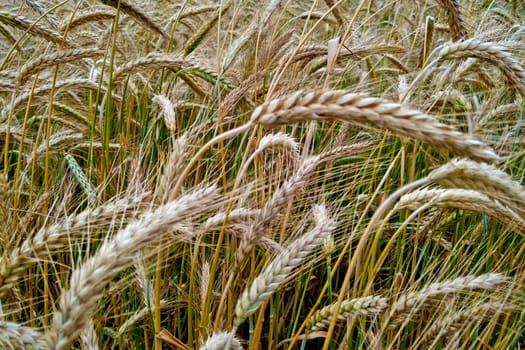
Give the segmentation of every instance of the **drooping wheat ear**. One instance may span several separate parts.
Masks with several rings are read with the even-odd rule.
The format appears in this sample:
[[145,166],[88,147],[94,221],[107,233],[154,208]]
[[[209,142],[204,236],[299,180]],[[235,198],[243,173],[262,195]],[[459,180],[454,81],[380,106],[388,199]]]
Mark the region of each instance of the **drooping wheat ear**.
[[497,218],[510,227],[518,228],[521,232],[525,232],[525,220],[509,208],[481,193],[473,190],[453,189],[420,189],[404,195],[400,199],[393,210],[396,211],[405,208],[415,210],[428,203],[435,206],[443,208],[455,208],[483,213]]
[[185,69],[184,68],[184,73],[191,76],[196,76],[213,85],[219,83],[221,88],[225,92],[229,92],[235,88],[234,84],[226,78],[218,74],[212,70],[208,68],[200,66],[194,65]]
[[495,167],[485,163],[478,163],[468,160],[461,159],[457,160],[453,160],[428,174],[428,180],[438,183],[444,187],[451,188],[459,188],[475,190],[484,194],[496,201],[498,201],[512,210],[525,219],[525,210],[524,206],[525,200],[525,189],[519,182],[512,180],[511,176]]
[[41,159],[47,154],[55,153],[61,151],[74,148],[73,146],[78,146],[79,142],[85,139],[85,135],[81,133],[72,132],[68,130],[63,132],[58,132],[54,134],[49,137],[49,141],[43,140],[36,150],[33,151],[28,155],[26,160],[27,164],[31,164],[35,160],[37,161]]
[[41,37],[48,41],[61,45],[64,44],[68,45],[59,34],[51,29],[34,22],[27,18],[23,16],[3,11],[0,11],[0,22],[13,27],[26,31],[31,34],[37,36]]
[[62,31],[69,27],[69,31],[70,30],[87,23],[100,21],[107,20],[112,20],[116,15],[116,11],[113,9],[108,10],[104,9],[102,10],[91,10],[80,13],[70,21],[69,20],[64,22],[60,25],[60,30]]
[[24,64],[20,70],[18,76],[18,80],[21,82],[25,81],[29,75],[34,74],[54,65],[72,62],[80,59],[99,56],[104,52],[93,48],[88,48],[86,49],[73,49],[60,51],[49,54],[44,54]]
[[123,12],[132,17],[139,23],[145,27],[167,39],[169,38],[169,36],[160,25],[159,25],[144,12],[139,8],[132,4],[124,0],[101,0],[101,2],[105,4],[113,7],[118,8]]
[[232,333],[219,331],[213,334],[203,343],[199,346],[199,350],[224,350],[228,345],[230,349],[237,350],[242,350],[243,348],[239,340]]
[[320,157],[316,156],[310,156],[303,161],[298,167],[294,173],[279,189],[275,191],[271,198],[266,202],[246,234],[245,238],[242,239],[236,253],[237,262],[241,262],[250,251],[263,234],[268,227],[276,218],[287,203],[299,192],[304,188],[308,180],[320,162]]
[[502,313],[516,309],[514,305],[508,303],[498,302],[490,302],[479,305],[474,305],[465,310],[447,313],[446,316],[436,321],[432,325],[424,334],[425,340],[429,341],[431,340],[438,341],[441,337],[449,335],[462,329],[467,324],[470,322],[475,322],[490,321]]
[[459,40],[465,38],[468,34],[465,24],[462,18],[461,9],[459,4],[457,0],[435,0],[443,9],[447,17],[447,21],[450,28],[452,36],[454,40]]
[[20,128],[13,126],[9,126],[5,124],[0,125],[0,139],[5,143],[8,138],[10,143],[24,143],[24,145],[33,146],[33,140],[29,136],[22,132]]
[[80,349],[83,350],[98,350],[99,348],[98,344],[99,342],[98,337],[95,330],[94,325],[92,320],[89,320],[84,330],[80,336]]
[[23,51],[14,35],[9,29],[9,28],[2,23],[0,23],[0,34],[4,36],[12,47],[13,45],[18,52],[18,53],[23,54]]
[[[150,304],[153,306],[146,306],[137,311],[127,318],[120,326],[116,333],[116,337],[119,338],[121,337],[132,328],[135,329],[134,325],[138,322],[146,317],[151,314],[154,304]],[[165,310],[172,306],[174,306],[164,299],[160,299],[160,306],[161,310]]]
[[148,69],[158,69],[172,67],[178,68],[178,69],[190,66],[190,64],[185,61],[181,59],[179,55],[167,54],[161,54],[155,53],[149,55],[132,60],[116,68],[113,74],[113,80],[117,81],[122,78],[126,74],[140,72],[144,71]]
[[[99,86],[99,84],[88,79],[78,78],[73,78],[71,79],[61,80],[56,82],[56,84],[47,84],[30,91],[21,94],[10,103],[5,105],[1,113],[1,117],[5,119],[9,112],[16,109],[20,105],[26,103],[31,98],[35,98],[36,96],[47,95],[52,91],[56,91],[64,89],[80,89],[85,88],[94,91],[101,91],[101,93],[105,93],[107,89],[103,86]],[[112,96],[116,101],[120,101],[120,97],[114,95]]]
[[158,94],[153,97],[152,101],[160,106],[164,122],[166,126],[171,132],[175,132],[177,128],[176,121],[176,115],[175,106],[167,96]]
[[520,92],[525,97],[525,70],[516,58],[509,52],[507,48],[496,42],[483,42],[475,38],[446,44],[438,51],[438,59],[451,59],[469,57],[475,57],[490,62],[500,69],[507,78]]
[[478,276],[471,275],[441,282],[433,283],[424,287],[420,291],[411,292],[401,295],[395,303],[391,305],[389,316],[385,321],[385,325],[389,323],[389,327],[395,327],[401,324],[408,319],[431,301],[449,295],[463,293],[480,290],[492,290],[508,281],[507,277],[498,273],[489,273]]
[[[384,45],[368,46],[351,48],[351,50],[344,50],[338,55],[338,59],[348,58],[357,59],[361,59],[364,57],[376,54],[398,53],[402,53],[406,51],[403,47],[395,45],[390,45],[382,44]],[[303,60],[311,60],[318,57],[327,55],[328,51],[328,46],[314,44],[312,45],[304,45],[302,48],[283,57],[280,62],[284,63],[289,60],[293,63]],[[326,66],[326,60],[324,60],[318,64]],[[407,70],[404,66],[402,70]]]
[[68,169],[70,170],[80,187],[87,197],[89,203],[93,204],[97,202],[97,193],[86,174],[84,173],[84,169],[81,167],[73,156],[69,154],[64,155],[64,160],[66,161]]
[[171,189],[174,183],[178,178],[178,176],[182,171],[184,167],[184,161],[188,153],[188,141],[190,140],[189,133],[184,133],[172,142],[172,148],[163,166],[163,170],[159,182],[158,191],[157,195],[162,202],[173,198]]
[[[345,22],[344,19],[337,6],[334,6],[334,0],[325,0],[326,5],[330,8],[332,13],[336,19],[338,23],[339,26],[343,27]],[[341,2],[338,2],[338,6],[340,3]]]
[[[59,102],[53,102],[53,109],[63,114],[68,116],[68,120],[71,120],[72,123],[81,124],[80,126],[76,126],[81,130],[90,126],[90,122],[86,116],[81,113],[81,112],[70,106]],[[94,127],[97,128],[97,126]]]
[[103,204],[93,209],[88,209],[78,214],[70,216],[63,221],[41,229],[32,237],[25,240],[22,245],[14,249],[10,252],[9,257],[0,259],[0,297],[2,297],[13,288],[17,281],[27,268],[33,263],[46,258],[51,253],[64,251],[64,248],[69,246],[71,242],[85,233],[84,230],[89,227],[97,227],[110,224],[115,220],[120,220],[124,217],[131,217],[136,214],[137,209],[149,195],[147,192],[141,195],[133,197],[129,196],[126,198]]
[[341,157],[347,155],[355,154],[362,151],[367,149],[374,144],[374,140],[364,140],[366,141],[359,142],[349,145],[341,146],[330,149],[319,154],[322,161],[326,161]]
[[278,98],[259,106],[253,111],[250,123],[271,127],[308,120],[326,120],[335,119],[362,126],[382,127],[402,136],[412,137],[424,141],[437,148],[445,149],[462,156],[468,156],[474,159],[490,162],[499,161],[499,157],[493,150],[482,142],[456,130],[452,127],[441,123],[434,117],[401,104],[388,101],[363,94],[351,93],[339,90],[331,91],[322,90],[305,93],[300,91],[290,96]]
[[25,327],[15,323],[0,321],[0,346],[6,349],[21,349],[42,350],[49,349],[43,335],[35,329],[29,327]]
[[[344,300],[341,305],[337,319],[342,320],[349,319],[356,316],[376,316],[385,311],[388,307],[389,299],[381,296],[376,295],[374,296],[369,296]],[[334,303],[319,310],[308,320],[307,331],[317,331],[328,328],[332,319],[334,316]]]
[[244,290],[236,305],[235,311],[234,330],[248,317],[258,309],[264,300],[274,293],[281,284],[288,278],[290,274],[311,252],[316,246],[322,243],[324,239],[330,235],[337,225],[334,220],[329,218],[325,207],[321,206],[314,206],[313,211],[315,222],[315,226],[313,229],[291,243],[278,255],[274,259],[254,280],[250,286]]
[[243,99],[253,86],[259,81],[268,73],[267,69],[262,69],[264,70],[259,71],[242,82],[234,89],[230,93],[224,97],[219,106],[218,111],[219,115],[223,116],[229,113],[241,99]]
[[54,315],[52,325],[47,333],[50,347],[58,350],[67,349],[83,330],[87,322],[93,315],[98,300],[109,281],[122,271],[131,265],[136,254],[144,247],[164,234],[174,225],[199,213],[202,209],[214,205],[216,198],[215,185],[211,187],[182,196],[176,200],[160,206],[155,210],[147,213],[141,218],[129,224],[103,243],[93,257],[88,259],[72,272],[69,289],[63,292],[59,302],[59,311]]
[[189,39],[184,48],[185,56],[189,55],[192,52],[197,48],[204,38],[213,27],[218,20],[220,16],[223,16],[233,3],[233,0],[226,0],[222,6],[212,15],[206,24],[205,24]]
[[175,19],[181,20],[185,18],[194,16],[202,14],[208,12],[215,11],[218,9],[218,5],[202,5],[204,6],[200,6],[190,7],[186,9],[182,9],[182,10],[186,11],[181,14],[175,14],[172,18],[172,20],[177,20]]
[[205,232],[207,231],[220,230],[223,224],[226,219],[228,220],[227,225],[241,224],[254,218],[259,214],[259,210],[257,209],[238,208],[230,211],[230,212],[227,216],[225,212],[221,212],[207,219],[202,226],[201,230]]
[[299,161],[299,145],[295,139],[289,135],[279,132],[273,134],[268,134],[262,137],[257,148],[250,156],[250,160],[245,163],[250,163],[251,159],[258,155],[264,151],[270,150],[270,151],[274,148],[285,149],[287,158],[293,162],[294,164]]
[[249,27],[242,31],[242,33],[233,43],[227,50],[223,60],[221,66],[224,72],[228,68],[236,57],[238,53],[247,42],[256,36],[258,30],[262,31],[263,29],[268,23],[271,17],[275,12],[282,4],[284,0],[268,0],[266,6],[262,12],[262,15],[255,17],[259,20],[252,21]]

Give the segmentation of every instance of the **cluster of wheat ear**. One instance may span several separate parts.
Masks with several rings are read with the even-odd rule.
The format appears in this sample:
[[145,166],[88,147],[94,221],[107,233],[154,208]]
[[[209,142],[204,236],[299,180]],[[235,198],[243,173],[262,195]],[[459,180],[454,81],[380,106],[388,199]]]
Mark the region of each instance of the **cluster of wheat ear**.
[[525,112],[525,7],[518,1],[431,0],[427,1],[367,1],[199,0],[150,2],[135,0],[87,0],[83,1],[7,0],[0,7],[0,347],[8,349],[207,349],[453,349],[520,349],[525,343],[525,209],[523,116]]

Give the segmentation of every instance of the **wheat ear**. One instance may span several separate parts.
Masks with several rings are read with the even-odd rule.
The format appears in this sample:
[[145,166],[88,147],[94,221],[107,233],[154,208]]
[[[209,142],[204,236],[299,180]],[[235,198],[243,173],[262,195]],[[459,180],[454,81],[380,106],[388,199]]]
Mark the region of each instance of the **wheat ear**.
[[124,0],[100,0],[105,4],[119,9],[123,12],[132,17],[139,23],[145,27],[155,32],[160,35],[168,40],[169,36],[160,25],[159,25],[144,12],[139,8],[128,2]]
[[449,58],[475,57],[490,62],[500,69],[505,75],[519,90],[522,95],[525,96],[525,70],[516,58],[510,53],[506,47],[494,42],[483,42],[478,39],[474,38],[457,42],[445,44],[438,52],[438,59]]
[[98,56],[104,54],[101,50],[90,48],[85,49],[74,49],[61,51],[48,54],[42,55],[24,64],[20,70],[18,76],[18,80],[21,82],[25,81],[29,75],[34,74],[54,65],[72,62],[80,59]]
[[437,3],[443,8],[445,12],[447,17],[447,21],[452,33],[453,40],[459,40],[467,36],[467,30],[462,18],[460,6],[457,0],[436,0]]
[[525,189],[519,182],[515,181],[507,174],[494,166],[483,163],[478,163],[468,160],[460,159],[458,160],[453,160],[430,173],[427,178],[431,181],[436,182],[444,187],[451,188],[459,188],[475,190],[483,193],[493,199],[498,201],[507,206],[517,213],[525,220],[525,208],[522,207],[525,202]]
[[243,348],[241,344],[237,338],[235,338],[234,334],[228,332],[224,332],[220,331],[213,334],[203,343],[199,346],[199,350],[223,350],[229,348],[235,350],[242,350]]
[[471,190],[455,189],[420,189],[402,196],[393,211],[396,211],[402,208],[407,208],[411,210],[415,210],[428,203],[435,206],[445,208],[455,208],[484,213],[499,219],[508,226],[518,228],[521,232],[525,232],[525,220],[518,215],[512,210],[498,202],[479,192]]
[[305,93],[301,91],[286,97],[277,98],[258,107],[253,111],[250,122],[270,127],[309,120],[326,120],[335,119],[352,123],[361,126],[375,126],[385,128],[399,135],[411,137],[424,141],[437,148],[445,149],[462,156],[468,156],[473,159],[491,162],[499,161],[499,157],[493,150],[482,142],[462,133],[447,125],[440,123],[435,117],[410,108],[405,105],[387,101],[380,98],[370,97],[365,94],[350,93],[338,90],[332,91],[321,90]]
[[252,224],[245,237],[241,242],[236,253],[237,261],[239,264],[251,250],[256,242],[260,239],[264,232],[281,211],[284,206],[289,202],[291,198],[304,188],[308,179],[322,160],[319,156],[310,156],[304,160],[294,173],[292,177],[287,180],[272,196],[265,204]]
[[25,327],[18,324],[4,321],[0,321],[0,346],[4,347],[4,349],[14,349],[43,350],[48,349],[48,347],[44,337],[41,333],[34,329],[29,327]]
[[0,276],[0,297],[4,296],[8,291],[12,289],[22,273],[34,262],[43,259],[50,253],[61,251],[66,247],[88,227],[95,227],[103,225],[111,224],[113,220],[123,215],[130,216],[137,213],[133,211],[141,204],[148,194],[144,194],[136,197],[130,197],[101,205],[93,209],[88,209],[78,214],[72,215],[60,222],[41,229],[31,238],[26,239],[21,246],[11,251],[8,258],[0,258],[1,269]]
[[3,11],[0,11],[0,21],[7,25],[15,27],[28,32],[29,33],[43,38],[49,41],[59,45],[66,44],[60,35],[56,32],[46,27],[34,22],[27,18],[23,16]]
[[491,290],[508,281],[508,278],[501,274],[497,273],[488,273],[483,275],[475,276],[471,275],[435,283],[430,284],[415,292],[411,292],[401,295],[395,303],[393,303],[390,309],[390,314],[385,324],[388,323],[390,327],[394,327],[400,324],[427,304],[431,300],[437,298],[442,298],[448,295],[462,293],[479,290]]
[[304,235],[291,243],[278,255],[274,259],[254,280],[250,286],[244,290],[236,305],[233,333],[243,321],[258,309],[264,300],[274,293],[281,284],[288,278],[290,274],[310,253],[315,247],[323,242],[325,238],[329,236],[335,228],[335,221],[329,218],[323,206],[316,206],[313,211],[316,223],[315,227]]
[[429,329],[425,331],[425,339],[429,340],[433,339],[434,342],[440,339],[441,337],[446,336],[461,329],[469,322],[487,321],[493,319],[502,313],[516,309],[513,305],[507,303],[497,302],[490,302],[479,305],[475,305],[465,310],[456,312],[451,312],[450,314],[434,323]]
[[[341,303],[337,319],[342,320],[348,319],[355,316],[375,316],[380,314],[388,308],[389,299],[386,297],[375,295],[373,296],[362,297],[345,300]],[[308,321],[307,329],[310,331],[317,331],[328,328],[332,319],[334,316],[334,312],[335,304],[331,304],[319,310],[313,315],[312,315]]]
[[132,264],[135,255],[148,244],[157,239],[168,231],[170,227],[198,213],[204,208],[212,205],[215,200],[215,186],[182,196],[176,200],[160,206],[155,210],[147,213],[141,218],[129,224],[123,229],[119,231],[110,239],[104,242],[94,256],[83,263],[71,274],[69,289],[62,294],[59,303],[59,311],[54,315],[51,329],[47,333],[50,347],[58,350],[67,349],[83,330],[95,310],[97,302],[106,286],[112,278]]

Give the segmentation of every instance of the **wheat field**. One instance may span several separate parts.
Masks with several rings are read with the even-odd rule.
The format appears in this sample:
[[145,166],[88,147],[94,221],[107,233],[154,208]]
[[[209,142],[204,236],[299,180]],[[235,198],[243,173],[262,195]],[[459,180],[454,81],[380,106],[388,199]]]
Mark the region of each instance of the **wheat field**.
[[525,6],[521,1],[425,0],[263,0],[156,0],[3,0],[0,9],[0,347],[7,349],[266,349],[525,349],[525,133],[521,130],[525,113]]

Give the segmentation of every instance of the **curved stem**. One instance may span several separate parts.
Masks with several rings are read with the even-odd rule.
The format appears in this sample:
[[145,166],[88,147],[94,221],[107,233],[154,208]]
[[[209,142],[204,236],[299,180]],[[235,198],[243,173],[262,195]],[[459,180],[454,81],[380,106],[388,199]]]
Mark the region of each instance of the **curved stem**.
[[248,123],[238,127],[230,130],[218,135],[209,141],[203,146],[199,150],[189,162],[179,177],[172,191],[170,196],[170,200],[174,199],[179,194],[183,184],[190,171],[198,160],[199,160],[210,147],[224,140],[235,136],[247,130],[254,125],[250,121]]
[[[428,183],[430,179],[427,177],[415,181],[400,188],[390,195],[378,208],[374,213],[357,246],[349,265],[341,288],[339,292],[339,296],[334,308],[333,314],[337,315],[339,312],[341,304],[344,299],[349,287],[351,279],[357,265],[358,260],[362,255],[369,237],[372,231],[378,223],[383,214],[401,195],[418,187]],[[323,346],[323,350],[328,350],[330,339],[334,331],[337,317],[333,317],[331,321],[325,337],[325,341]]]

